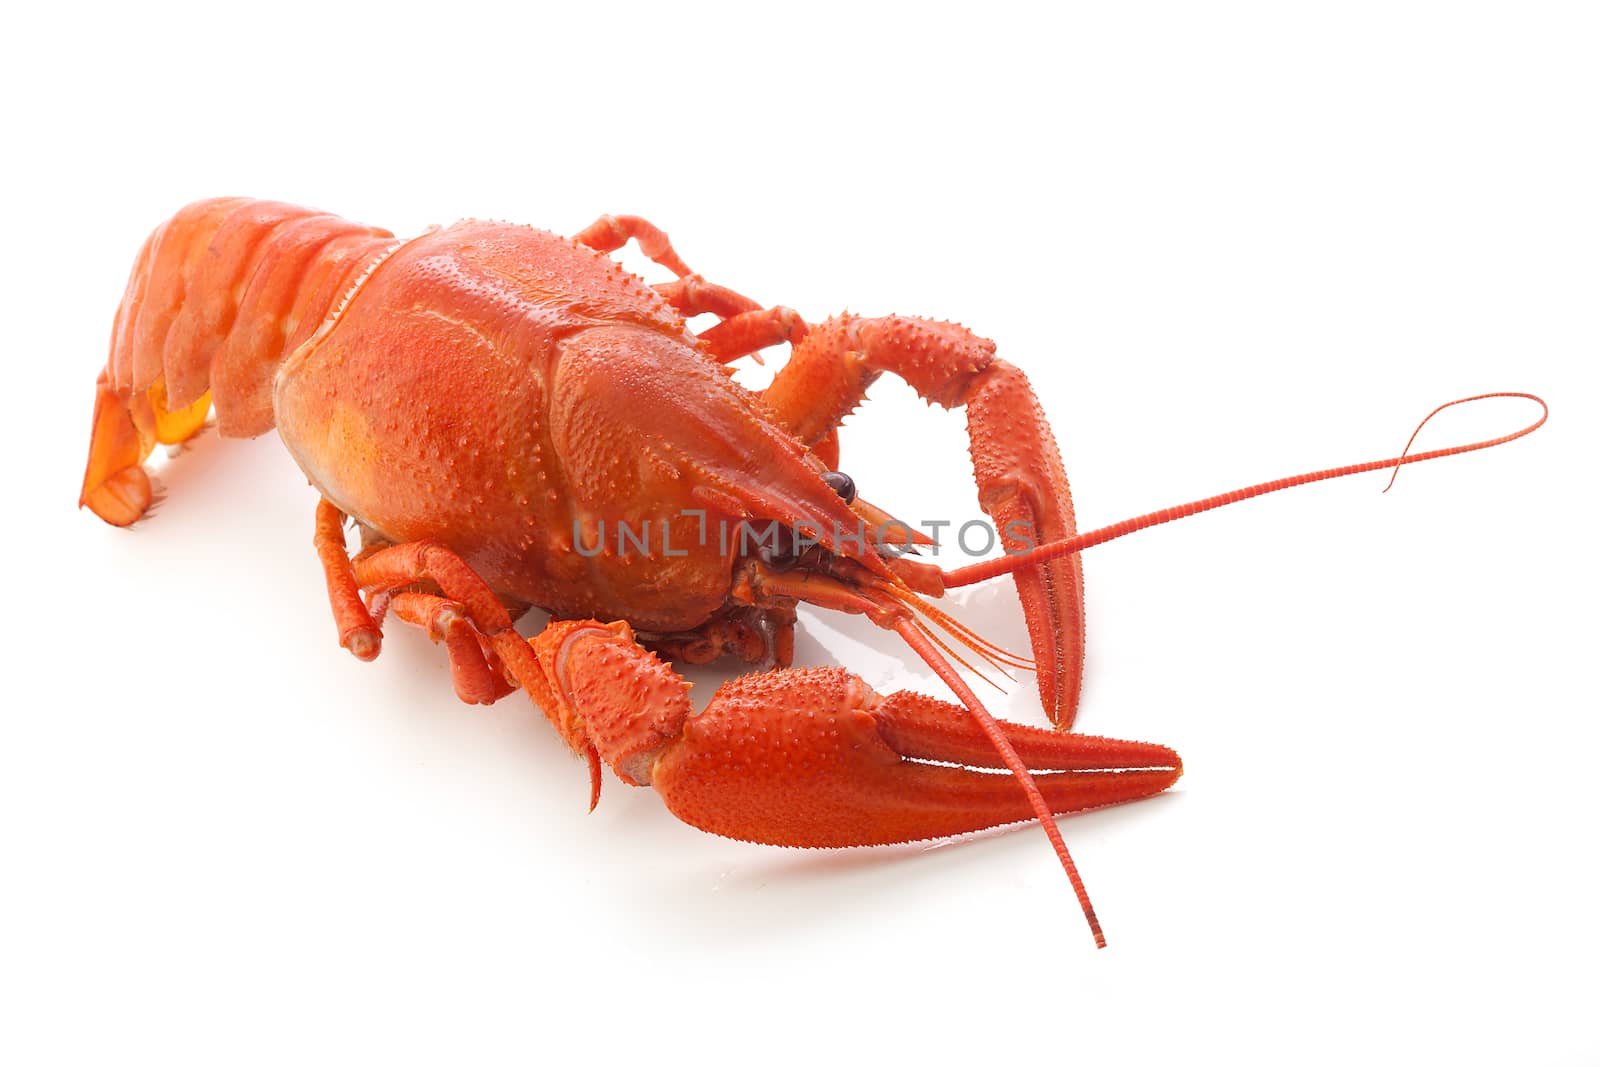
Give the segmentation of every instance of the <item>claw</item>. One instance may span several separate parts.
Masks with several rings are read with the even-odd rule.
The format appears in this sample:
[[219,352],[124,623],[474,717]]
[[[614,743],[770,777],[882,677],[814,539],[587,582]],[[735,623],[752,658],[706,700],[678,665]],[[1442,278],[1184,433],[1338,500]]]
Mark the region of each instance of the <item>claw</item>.
[[[799,440],[821,444],[862,399],[868,386],[882,372],[894,373],[932,404],[967,407],[970,444],[982,508],[993,518],[1006,551],[1013,554],[1074,536],[1076,529],[1069,486],[1053,435],[1031,386],[1021,371],[995,356],[995,344],[957,324],[900,316],[864,319],[845,315],[811,329],[762,398],[768,409]],[[1030,632],[1042,705],[1059,728],[1069,728],[1076,714],[1083,668],[1083,608],[1081,562],[1070,556],[1012,567]]]
[[[605,759],[628,784],[653,785],[676,816],[693,826],[731,838],[775,845],[831,847],[883,844],[947,836],[1035,818],[1036,813],[991,740],[965,708],[904,690],[884,697],[841,667],[797,669],[742,676],[724,684],[702,713],[693,713],[684,681],[636,642],[626,623],[555,622],[531,642],[568,712]],[[1183,772],[1178,754],[1164,745],[1084,736],[1001,721],[999,727],[1055,813],[1075,812],[1148,797],[1169,788]]]
[[[1077,534],[1070,490],[1056,443],[1026,377],[1014,367],[996,359],[976,381],[966,403],[973,459],[982,507],[993,519],[1006,553],[1014,554]],[[1030,634],[1042,704],[1051,721],[1063,730],[1071,728],[1078,705],[1084,665],[1084,615],[1081,556],[1071,555],[1014,570],[1014,577]]]
[[[739,678],[724,685],[703,713],[686,720],[681,739],[669,743],[656,760],[649,779],[672,812],[687,823],[719,835],[766,844],[811,847],[874,845],[941,837],[1033,819],[1030,803],[1012,775],[986,769],[1002,766],[994,747],[963,708],[905,691],[884,697],[841,668],[817,668]],[[1183,770],[1176,752],[1162,745],[1104,739],[1004,723],[1001,727],[1055,813],[1075,812],[1147,797],[1171,787]]]
[[[964,708],[915,693],[880,694],[841,666],[779,671],[733,678],[697,716],[682,679],[635,642],[626,622],[554,622],[532,642],[559,695],[605,759],[629,785],[653,785],[674,815],[702,830],[759,844],[830,848],[923,840],[1034,819],[1036,813],[988,737]],[[1081,811],[1154,795],[1178,780],[1183,761],[1167,746],[999,723],[1007,740],[1030,769],[1052,812]]]
[[961,697],[965,708],[906,692],[884,698],[841,668],[787,670],[736,679],[722,686],[703,713],[694,714],[684,681],[637,643],[627,623],[554,622],[530,643],[552,685],[553,719],[570,724],[629,785],[654,785],[671,811],[688,824],[725,836],[760,843],[807,847],[873,845],[941,837],[1032,819],[1040,820],[1070,878],[1098,945],[1105,942],[1086,892],[1051,816],[1152,796],[1173,784],[1183,771],[1176,753],[1164,746],[1073,735],[994,721],[909,619],[893,625]]

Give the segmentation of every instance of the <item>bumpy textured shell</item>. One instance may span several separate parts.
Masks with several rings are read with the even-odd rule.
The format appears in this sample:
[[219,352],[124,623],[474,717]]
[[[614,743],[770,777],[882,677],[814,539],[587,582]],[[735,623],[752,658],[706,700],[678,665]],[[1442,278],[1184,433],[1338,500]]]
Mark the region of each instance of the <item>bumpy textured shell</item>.
[[[275,407],[280,435],[314,484],[340,508],[391,541],[438,539],[454,547],[498,592],[570,617],[628,618],[640,627],[671,632],[695,627],[726,603],[735,549],[719,535],[751,516],[851,528],[855,517],[820,478],[821,465],[798,441],[770,422],[762,404],[699,350],[677,314],[648,286],[604,255],[548,232],[500,223],[466,222],[411,240],[380,261],[328,323],[290,356],[278,373]],[[624,523],[646,546],[618,542]]]

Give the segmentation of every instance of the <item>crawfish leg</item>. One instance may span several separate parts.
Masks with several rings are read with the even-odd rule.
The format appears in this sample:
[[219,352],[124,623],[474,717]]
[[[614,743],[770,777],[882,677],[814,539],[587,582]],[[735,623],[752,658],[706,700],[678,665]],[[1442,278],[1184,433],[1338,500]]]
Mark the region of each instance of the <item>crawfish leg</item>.
[[503,670],[496,668],[499,660],[484,636],[478,633],[469,621],[467,608],[459,602],[431,594],[407,590],[395,593],[389,601],[389,608],[402,620],[425,630],[434,643],[445,643],[457,696],[465,703],[491,705],[516,689],[506,681]]
[[727,363],[746,355],[753,355],[760,362],[759,350],[782,343],[796,343],[804,337],[809,327],[796,311],[782,306],[763,308],[755,301],[725,288],[705,282],[696,274],[677,281],[654,286],[685,318],[706,312],[718,315],[723,321],[699,335],[710,355],[720,363]]
[[809,326],[795,311],[782,305],[742,313],[728,318],[699,336],[717,362],[725,363],[781,343],[798,343],[808,334]]
[[[367,549],[353,561],[346,552],[342,527],[345,515],[325,498],[318,506],[315,539],[342,644],[363,660],[376,656],[381,642],[380,620],[388,609],[404,621],[425,629],[434,641],[445,643],[457,696],[466,703],[490,705],[518,688],[524,690],[574,751],[586,757],[591,779],[590,807],[598,801],[600,784],[598,756],[581,725],[556,696],[530,643],[514,630],[512,614],[476,572],[452,550],[438,542],[422,541]],[[413,587],[435,585],[443,596]]]
[[382,635],[379,621],[388,607],[401,619],[426,630],[432,640],[445,643],[458,696],[466,703],[489,704],[513,690],[489,664],[498,660],[470,624],[464,604],[421,592],[377,593],[371,609],[363,601],[351,559],[346,552],[343,523],[346,516],[325,498],[318,504],[314,542],[321,564],[341,645],[364,662],[375,658],[381,649]]
[[714,314],[723,319],[762,309],[758,301],[723,286],[706,281],[700,274],[689,274],[674,281],[655,284],[651,287],[686,319],[702,314]]
[[360,660],[369,661],[375,658],[381,649],[382,634],[377,621],[362,600],[351,562],[346,550],[343,525],[346,515],[328,500],[322,499],[318,504],[315,523],[314,544],[322,567],[333,616],[339,633],[340,644]]
[[726,287],[712,283],[692,272],[673,248],[666,233],[641,217],[605,215],[575,236],[577,242],[602,252],[613,252],[634,238],[646,257],[676,273],[678,280],[652,287],[686,318],[707,312],[725,320],[701,336],[717,360],[724,363],[780,343],[801,340],[808,326],[795,311],[784,307],[763,308],[757,301]]
[[764,308],[756,301],[725,287],[708,282],[697,273],[651,287],[687,319],[702,314],[713,314],[723,321],[699,335],[710,353],[719,363],[726,363],[750,354],[761,363],[760,350],[782,343],[799,341],[809,328],[797,312],[785,307]]
[[600,252],[609,253],[622,247],[630,239],[635,240],[646,257],[670,270],[681,279],[693,273],[675,251],[666,232],[641,217],[628,215],[602,215],[599,219],[574,236],[574,241]]
[[807,326],[797,313],[785,307],[763,308],[759,302],[729,288],[710,282],[690,270],[674,249],[666,233],[641,217],[605,215],[575,236],[577,242],[602,252],[613,252],[633,238],[647,257],[677,274],[677,280],[651,287],[686,318],[705,313],[714,314],[725,321],[703,335],[715,358],[724,363],[780,343],[800,340]]
[[426,581],[438,586],[445,600],[454,602],[513,678],[547,714],[552,706],[552,697],[545,676],[524,639],[514,630],[511,614],[480,576],[449,547],[428,540],[389,546],[354,560],[353,568],[356,585],[370,594],[384,593]]
[[[869,386],[885,371],[902,378],[927,400],[947,408],[965,406],[980,505],[995,521],[1000,542],[1011,553],[1076,534],[1070,489],[1053,435],[1030,384],[1020,370],[995,356],[995,344],[955,324],[907,317],[863,318],[842,315],[810,329],[762,397],[776,419],[809,446],[825,448],[842,419],[860,404]],[[1063,729],[1070,727],[1076,711],[1083,670],[1083,610],[1081,560],[1075,555],[1016,569],[1015,579],[1029,627],[1042,703],[1051,720]]]
[[[546,713],[554,706],[544,675],[524,640],[514,631],[512,615],[482,580],[454,551],[431,541],[381,547],[352,561],[346,552],[343,529],[344,513],[325,499],[317,506],[315,542],[342,646],[364,661],[374,658],[381,648],[380,603],[389,606],[402,620],[425,629],[434,640],[446,644],[457,694],[467,703],[491,703],[513,690],[505,680],[507,673]],[[430,583],[440,589],[443,596],[403,587]]]

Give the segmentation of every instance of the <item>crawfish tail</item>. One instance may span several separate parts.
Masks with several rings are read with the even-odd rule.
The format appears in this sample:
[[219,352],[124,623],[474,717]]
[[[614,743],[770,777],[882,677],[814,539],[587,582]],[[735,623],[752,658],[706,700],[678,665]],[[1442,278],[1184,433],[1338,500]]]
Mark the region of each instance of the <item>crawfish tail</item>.
[[396,244],[391,233],[284,203],[233,198],[202,201],[188,206],[156,230],[147,241],[132,274],[114,326],[108,369],[109,386],[124,397],[145,391],[163,379],[167,410],[185,409],[211,390],[221,432],[231,436],[252,436],[272,428],[270,379],[278,364],[319,326],[365,269]]
[[361,276],[398,243],[388,231],[349,222],[332,215],[277,202],[230,198],[192,203],[154,231],[139,253],[114,323],[108,363],[99,380],[90,453],[80,500],[109,522],[125,526],[143,513],[149,502],[148,480],[139,466],[157,442],[177,443],[197,432],[213,404],[221,434],[252,437],[273,428],[272,385],[275,369],[337,309]]

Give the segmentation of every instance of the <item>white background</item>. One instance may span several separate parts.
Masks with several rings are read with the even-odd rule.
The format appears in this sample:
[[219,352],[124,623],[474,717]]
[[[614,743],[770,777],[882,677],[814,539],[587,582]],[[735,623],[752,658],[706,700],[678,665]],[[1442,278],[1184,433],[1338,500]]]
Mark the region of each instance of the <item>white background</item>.
[[[4,71],[7,516],[4,709],[0,729],[0,1058],[13,1063],[517,1062],[552,1055],[745,1061],[853,1053],[1167,1062],[1377,1060],[1595,1062],[1595,576],[1592,514],[1600,183],[1596,23],[1583,4],[1125,5],[1006,5],[606,10],[379,9],[358,15],[283,4],[9,15]],[[1086,557],[1090,653],[1080,729],[1173,744],[1189,771],[1170,795],[1064,823],[1112,946],[1097,954],[1043,836],[1033,829],[950,844],[809,855],[726,842],[679,825],[650,793],[609,780],[598,812],[585,815],[586,777],[524,699],[476,710],[454,701],[442,652],[398,626],[370,666],[338,649],[310,543],[314,496],[273,436],[242,444],[209,434],[163,471],[169,501],[132,533],[74,511],[96,374],[129,265],[146,232],[192,198],[243,194],[308,203],[405,233],[473,214],[574,231],[604,211],[641,213],[665,226],[696,270],[815,319],[841,310],[957,317],[1030,372],[1055,427],[1085,527],[1282,474],[1392,454],[1435,403],[1484,390],[1533,390],[1551,402],[1551,424],[1507,448],[1407,469],[1386,497],[1381,474],[1271,497],[1099,548]],[[934,412],[888,380],[846,430],[844,465],[872,501],[917,518],[977,516],[961,416]],[[801,661],[851,665],[877,687],[940,690],[893,642],[850,622],[807,615]],[[1532,420],[1533,405],[1500,400],[1438,419],[1423,447],[1503,433]],[[961,617],[992,638],[1025,647],[1014,595],[998,584],[954,599]],[[1040,723],[1036,693],[1020,684],[994,710]]]

